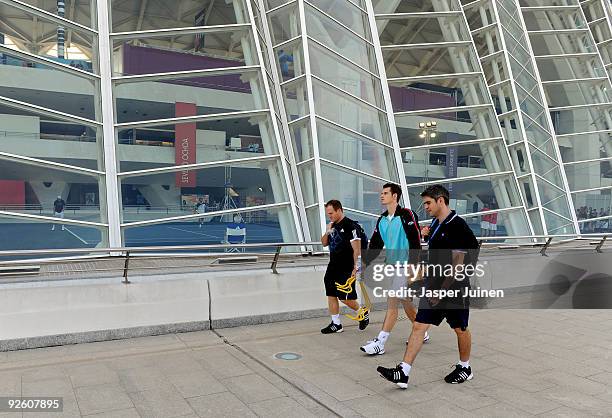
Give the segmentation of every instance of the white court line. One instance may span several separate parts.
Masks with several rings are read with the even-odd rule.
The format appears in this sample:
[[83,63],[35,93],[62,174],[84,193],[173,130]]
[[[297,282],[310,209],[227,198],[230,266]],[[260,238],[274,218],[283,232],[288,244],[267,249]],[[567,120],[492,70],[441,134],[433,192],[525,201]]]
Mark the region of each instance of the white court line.
[[75,233],[71,231],[71,230],[67,228],[69,227],[65,227],[66,232],[67,231],[74,236],[74,237],[78,239],[83,243],[87,245],[89,244],[88,241],[85,240]]
[[168,226],[169,229],[172,229],[185,232],[191,233],[193,234],[205,236],[213,238],[218,238],[218,236],[208,234],[200,232],[197,232],[179,228],[173,227]]

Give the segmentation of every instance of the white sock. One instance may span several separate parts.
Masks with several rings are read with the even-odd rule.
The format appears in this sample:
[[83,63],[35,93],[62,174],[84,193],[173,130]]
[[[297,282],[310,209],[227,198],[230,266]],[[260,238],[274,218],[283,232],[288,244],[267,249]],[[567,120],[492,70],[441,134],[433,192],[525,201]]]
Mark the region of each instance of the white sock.
[[411,365],[407,363],[403,362],[401,362],[400,365],[402,369],[404,374],[408,376],[410,372],[411,368]]
[[386,342],[390,334],[389,332],[381,331],[380,331],[378,336],[378,340],[384,345]]
[[465,362],[461,361],[459,361],[458,364],[465,368],[466,368],[470,367],[470,363],[469,360]]
[[335,314],[337,315],[331,315],[332,322],[337,325],[341,325],[340,316],[340,314]]
[[426,330],[424,337],[424,339],[428,339],[429,335],[427,331]]

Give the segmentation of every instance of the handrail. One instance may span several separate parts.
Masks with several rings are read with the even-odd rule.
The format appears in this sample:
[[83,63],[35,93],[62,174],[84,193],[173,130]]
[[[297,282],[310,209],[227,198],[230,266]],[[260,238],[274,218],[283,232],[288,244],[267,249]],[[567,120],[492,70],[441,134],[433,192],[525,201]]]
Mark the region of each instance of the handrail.
[[120,255],[128,251],[132,254],[136,252],[158,252],[162,251],[167,252],[192,250],[193,251],[217,249],[254,248],[285,247],[300,246],[298,247],[317,246],[322,246],[321,242],[292,242],[286,243],[282,242],[260,243],[230,244],[184,245],[186,246],[156,246],[134,247],[118,247],[96,248],[55,249],[32,250],[10,251],[0,251],[0,257],[20,255],[33,255],[54,254],[58,255],[75,254],[100,253],[116,254]]
[[[299,247],[322,246],[322,243],[318,241],[312,242],[275,242],[261,243],[227,244],[187,245],[177,246],[157,246],[123,247],[85,248],[63,249],[52,249],[8,251],[0,251],[0,257],[5,257],[27,255],[61,255],[88,254],[92,253],[121,255],[129,251],[131,253],[163,252],[186,251],[196,251],[216,249],[222,250],[240,248],[251,249],[276,247]],[[587,240],[595,238],[606,239],[612,238],[612,233],[590,233],[586,234],[531,235],[515,236],[499,236],[477,237],[478,240],[487,241],[512,240],[529,240],[544,239],[569,238],[570,241],[575,240]],[[532,242],[530,243],[520,243],[512,244],[521,247],[530,247],[544,245],[540,242]],[[498,242],[494,243],[484,243],[496,246],[501,243]]]
[[[225,244],[169,246],[130,247],[55,249],[11,251],[0,251],[0,258],[13,256],[60,255],[74,256],[80,254],[108,256],[118,261],[124,260],[123,266],[119,268],[100,269],[96,271],[122,271],[123,283],[130,284],[129,278],[130,260],[139,256],[145,256],[149,259],[153,259],[163,254],[163,257],[212,257],[222,255],[226,257],[236,256],[238,262],[240,257],[251,255],[272,257],[270,268],[273,274],[278,274],[277,267],[282,249],[288,247],[299,247],[301,249],[290,255],[313,256],[324,251],[313,251],[313,247],[323,247],[322,242],[272,242],[265,243]],[[596,245],[595,253],[603,253],[602,248],[612,234],[608,233],[542,235],[501,237],[497,236],[487,237],[479,237],[479,248],[517,249],[541,247],[540,252],[541,256],[547,256],[546,251],[554,245],[564,245],[572,242],[598,239],[598,241],[591,241],[588,245]],[[223,252],[211,252],[198,254],[184,253],[188,251],[252,249],[263,249],[274,248],[274,253],[246,252],[231,253]],[[31,263],[33,259],[16,259],[12,260],[0,261],[0,266],[17,266],[25,262]],[[504,246],[499,243],[487,242],[486,241],[501,240],[532,240],[528,243],[518,243]],[[50,257],[35,260],[38,264],[58,262],[57,258]],[[63,258],[59,261],[74,261],[83,260],[82,256]],[[196,267],[185,265],[183,266],[167,266],[164,268]],[[552,243],[554,238],[566,238],[563,240]],[[142,270],[150,267],[138,267]]]

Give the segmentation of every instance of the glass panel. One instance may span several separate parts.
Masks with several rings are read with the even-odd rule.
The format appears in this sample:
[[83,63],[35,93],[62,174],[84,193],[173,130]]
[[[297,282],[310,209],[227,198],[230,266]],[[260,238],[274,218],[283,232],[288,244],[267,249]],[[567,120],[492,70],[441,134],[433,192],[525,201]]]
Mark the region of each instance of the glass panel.
[[554,107],[588,104],[605,103],[612,102],[612,92],[608,92],[607,86],[609,82],[607,80],[600,82],[575,82],[559,84],[544,85],[547,94],[549,106]]
[[114,91],[116,102],[117,123],[122,123],[171,118],[181,116],[190,116],[241,111],[256,110],[268,108],[265,91],[257,70],[246,73],[237,73],[214,76],[203,76],[132,83],[125,83],[115,86]]
[[120,163],[120,172],[179,165],[186,163],[198,163],[254,157],[265,154],[269,155],[279,153],[271,123],[265,115],[246,118],[224,118],[195,123],[174,124],[161,126],[141,127],[136,129],[124,128],[118,130],[117,156]]
[[554,150],[550,149],[553,146],[551,142],[552,135],[533,122],[529,118],[524,118],[526,137],[528,141],[536,145],[547,152],[548,155],[553,156],[555,155]]
[[[34,15],[4,3],[0,7],[0,16],[6,17],[6,22],[2,27],[2,33],[6,35],[12,48],[91,72],[98,72],[97,68],[92,70],[92,59],[94,52],[92,48],[94,40],[93,35],[86,31],[69,27],[63,27],[63,32],[61,31],[62,27],[57,23],[46,18]],[[39,8],[45,8],[53,14],[57,14],[57,1],[48,2],[44,5],[35,0],[30,0],[29,3]],[[75,18],[73,13],[73,20],[79,21],[86,26],[91,26],[91,21],[89,17],[84,15],[83,18]],[[85,3],[84,8],[89,13],[89,3]],[[70,11],[65,18],[70,19]],[[61,43],[62,36],[65,40]],[[82,5],[78,10],[82,10]],[[13,65],[23,65],[19,63]],[[60,36],[58,40],[58,31]]]
[[530,147],[532,163],[533,163],[533,169],[535,173],[539,174],[545,178],[558,186],[563,187],[560,178],[556,178],[552,175],[551,171],[557,167],[556,163],[537,149],[534,147]]
[[[540,194],[540,198],[543,206],[548,207],[550,204],[564,200],[562,196],[566,195],[563,191],[558,189],[536,177],[538,188]],[[554,210],[550,206],[549,209]],[[559,213],[563,215],[563,212]]]
[[192,214],[194,209],[186,196],[203,196],[206,204],[206,212],[235,209],[267,204],[287,202],[288,198],[286,191],[285,178],[278,158],[272,160],[245,162],[186,171],[150,174],[125,178],[121,178],[122,218],[123,222],[131,222]]
[[590,22],[594,20],[605,16],[605,13],[602,7],[603,2],[593,1],[594,2],[589,2],[587,7],[583,7],[583,11],[587,20]]
[[380,80],[358,67],[347,62],[340,57],[320,46],[314,42],[310,41],[309,48],[311,67],[312,73],[337,87],[358,97],[378,107],[384,107]]
[[[481,75],[476,77],[452,79],[446,79],[442,81],[428,81],[428,83],[412,83],[411,87],[390,87],[391,97],[395,112],[416,110],[435,109],[447,107],[476,105],[490,103],[488,92]],[[442,85],[451,87],[444,87]]]
[[607,105],[597,106],[593,106],[567,110],[555,111],[551,112],[551,116],[554,128],[557,135],[585,132],[594,130],[594,127],[602,126],[600,120],[604,114],[612,111],[612,106]]
[[[393,10],[385,10],[386,13],[402,13],[419,12],[423,10],[428,6],[431,7],[431,2],[424,0],[414,0],[410,1],[403,1],[396,3],[397,5]],[[437,4],[441,10],[446,10],[453,11],[460,10],[460,2],[453,0],[441,0],[441,1],[435,3]],[[372,2],[375,9],[378,13],[382,6],[386,6],[388,7],[385,0],[373,0]]]
[[378,219],[378,215],[368,216],[349,210],[345,210],[345,215],[351,219],[358,222],[363,228],[368,238],[372,236]]
[[[256,243],[296,242],[295,232],[289,208],[285,207],[255,210],[240,210],[221,216],[203,216],[199,218],[167,223],[128,228],[122,230],[127,247],[140,246],[168,246],[191,245],[219,245],[228,241],[227,231],[238,228],[244,231],[244,241],[251,244]],[[242,240],[242,236],[232,237],[230,243],[238,243]],[[261,248],[254,251],[261,251],[270,252],[271,248]],[[219,252],[218,248],[209,252]],[[193,213],[186,210],[186,214]]]
[[[60,223],[56,224],[45,221],[36,221],[29,219],[24,219],[0,217],[0,234],[4,237],[11,237],[11,239],[4,239],[0,241],[0,251],[33,250],[78,248],[93,248],[100,245],[106,232],[105,228],[100,229],[78,225],[72,225],[64,224],[63,230]],[[14,211],[15,206],[0,203],[1,209]],[[38,256],[10,256],[10,260],[30,258],[38,258]],[[34,208],[27,210],[18,210],[23,213],[39,213]],[[46,255],[43,257],[65,257],[69,254],[60,255]],[[51,230],[55,224],[55,230]]]
[[[413,127],[418,128],[421,122],[434,121],[437,123],[438,131],[442,133],[446,132],[450,133],[455,132],[459,135],[463,135],[468,139],[482,139],[496,137],[501,137],[497,119],[490,108],[484,108],[472,109],[465,111],[458,112],[430,113],[417,115],[396,115],[396,125],[400,128],[409,128]],[[453,140],[452,136],[446,136],[448,141]],[[475,129],[476,121],[479,126]]]
[[[319,241],[323,233],[321,223],[319,206],[315,206],[310,208],[306,209],[306,214],[309,227],[311,234],[311,239],[314,241]],[[329,222],[326,218],[324,221]]]
[[605,41],[611,38],[611,30],[608,25],[607,20],[603,20],[596,23],[591,26],[591,29],[595,42],[598,43]]
[[289,2],[289,0],[264,0],[264,3],[267,11],[271,9],[282,5]]
[[138,2],[126,2],[119,0],[110,0],[110,6],[112,10],[112,32],[119,32],[200,26],[233,24],[249,22],[245,4],[242,0],[235,0],[231,2],[200,2],[200,7],[193,8],[191,3],[182,7],[181,3],[155,2],[142,3]]
[[[534,30],[555,29],[568,29],[571,27],[582,28],[586,28],[586,22],[584,21],[580,7],[576,7],[574,8],[561,10],[557,9],[539,10],[524,10],[523,15],[526,27],[530,31]],[[557,22],[564,22],[562,23],[555,23]]]
[[[383,56],[388,78],[440,74],[448,74],[480,71],[476,59],[471,53],[471,48],[469,44],[462,46],[458,46],[442,47],[434,46],[404,49],[392,49],[394,50],[383,49]],[[466,59],[455,60],[459,56]],[[437,57],[432,61],[429,57]],[[390,65],[394,63],[398,65]]]
[[[571,215],[567,198],[563,193],[563,197],[559,197],[558,199],[545,203],[543,201],[543,206],[548,209],[565,218],[571,219]],[[565,220],[565,223],[570,222],[567,220]]]
[[319,152],[321,157],[379,177],[397,181],[397,172],[393,152],[389,149],[326,123],[319,121],[317,125],[319,146]]
[[607,73],[603,67],[601,62],[597,57],[587,56],[582,57],[568,57],[546,58],[541,57],[537,58],[537,64],[542,81],[550,81],[560,79],[569,79],[595,77],[606,77]]
[[317,194],[317,188],[315,178],[316,178],[314,164],[311,160],[311,162],[305,163],[298,166],[298,174],[300,181],[305,206],[307,206],[315,203],[318,201]]
[[530,33],[531,44],[535,55],[570,54],[589,52],[597,52],[596,48],[590,39],[587,32],[577,32],[563,33]]
[[563,161],[566,162],[579,161],[600,158],[612,157],[612,136],[608,133],[588,133],[586,134],[562,138],[558,138],[558,141]]
[[[515,210],[517,211],[500,212],[488,214],[484,214],[475,216],[469,216],[464,218],[473,232],[478,237],[499,237],[510,236],[529,235],[527,224],[523,211]],[[515,240],[510,242],[516,243]],[[489,242],[496,242],[494,241],[486,241]]]
[[249,30],[245,29],[229,29],[225,32],[221,32],[170,36],[162,34],[135,39],[113,40],[113,75],[131,75],[230,67],[259,64],[253,38]]
[[[573,200],[576,211],[578,221],[593,218],[610,216],[612,213],[612,189],[604,189],[602,190],[598,190],[573,194]],[[599,227],[605,230],[600,232],[612,232],[612,222],[608,222],[608,225],[600,225]],[[588,229],[595,229],[597,226],[596,221],[587,226]]]
[[304,64],[301,39],[298,39],[290,43],[274,49],[277,59],[277,63],[281,80],[286,81],[299,76],[305,74]]
[[[38,215],[101,223],[100,201],[101,193],[104,200],[104,191],[99,184],[99,178],[82,174],[51,169],[44,167],[5,160],[0,160],[0,190],[7,191],[1,198],[0,205],[9,211],[18,213]],[[55,202],[59,196],[61,201]]]
[[367,15],[348,0],[308,0],[308,2],[339,21],[366,39],[371,40]]
[[[451,177],[464,177],[510,170],[506,160],[504,143],[500,142],[494,143],[475,144],[451,147],[411,150],[403,152],[405,174],[409,183],[413,183],[440,180]],[[426,160],[430,163],[425,165]]]
[[95,102],[95,82],[68,72],[27,60],[20,59],[13,55],[5,53],[1,55],[0,64],[0,95],[6,97],[23,102],[74,115],[92,120],[101,120],[101,114],[96,115]]
[[299,79],[283,85],[282,89],[284,97],[284,101],[285,107],[289,121],[294,120],[307,115],[310,111],[309,103],[306,88],[306,78],[303,77]]
[[[95,18],[95,11],[97,0],[93,0],[81,3],[67,0],[65,3],[64,18],[73,22],[95,29],[96,22],[92,22],[92,18]],[[20,0],[21,2],[57,15],[59,15],[57,1],[55,0],[46,1],[36,0]],[[94,14],[90,13],[94,9]],[[77,3],[79,7],[77,8]]]
[[[456,205],[460,214],[473,212],[474,203],[478,203],[478,211],[485,207],[493,208],[504,208],[522,205],[516,189],[514,181],[507,176],[496,176],[494,177],[486,177],[475,179],[460,180],[452,183],[440,183],[449,190],[451,199],[457,199]],[[411,205],[412,209],[416,211],[420,220],[429,218],[424,211],[420,194],[427,186],[420,186],[410,187],[410,182],[408,186]]]
[[537,210],[533,210],[535,211],[530,211],[528,214],[535,232],[536,232],[537,235],[544,235],[544,230],[542,225],[542,221],[540,216],[540,212]]
[[301,34],[299,19],[299,16],[297,8],[297,1],[292,4],[284,7],[268,14],[268,19],[270,26],[271,37],[273,46],[277,44],[293,38]]
[[388,136],[389,129],[385,114],[374,109],[354,99],[344,95],[336,90],[316,80],[313,80],[315,107],[317,114],[348,128],[354,130],[379,141],[390,144],[390,139]]
[[309,5],[306,5],[305,9],[307,29],[308,36],[317,40],[341,55],[369,70],[375,73],[377,72],[376,67],[374,48],[356,35],[344,28]]
[[[452,41],[470,41],[470,36],[461,15],[454,16],[442,16],[433,18],[429,17],[417,17],[399,18],[388,20],[377,20],[378,27],[383,27],[382,23],[385,22],[384,29],[380,36],[381,45],[405,44],[434,43]],[[417,30],[424,27],[428,30]]]
[[573,223],[569,220],[547,211],[544,211],[544,216],[548,231],[549,234],[553,234],[574,233]]
[[337,199],[341,201],[344,207],[351,208],[371,213],[378,213],[382,212],[379,198],[382,186],[385,182],[372,179],[351,171],[347,171],[326,165],[322,162],[321,167],[323,182],[323,188],[324,200]]
[[296,158],[298,162],[314,157],[313,146],[313,140],[310,129],[310,119],[307,118],[302,121],[292,125],[290,125],[291,139],[293,145]]
[[571,190],[578,190],[601,187],[612,186],[612,167],[611,160],[565,165],[566,174]]
[[[0,151],[35,158],[102,171],[103,167],[101,143],[97,143],[97,134],[103,134],[98,129],[78,122],[70,122],[31,112],[15,109],[0,105]],[[64,102],[67,107],[73,109],[77,103]],[[36,97],[51,99],[50,95],[40,95]],[[58,99],[60,94],[56,94],[51,96]]]

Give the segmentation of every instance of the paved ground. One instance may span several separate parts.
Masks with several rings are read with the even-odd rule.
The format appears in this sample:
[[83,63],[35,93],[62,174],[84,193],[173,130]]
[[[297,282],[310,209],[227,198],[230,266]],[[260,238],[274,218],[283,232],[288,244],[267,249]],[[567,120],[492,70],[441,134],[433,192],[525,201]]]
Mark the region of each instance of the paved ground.
[[[63,396],[65,404],[63,416],[148,417],[200,416],[205,417],[231,416],[235,417],[258,416],[272,417],[341,416],[393,417],[398,416],[472,416],[491,417],[514,416],[612,416],[612,324],[612,311],[574,310],[489,310],[472,312],[474,343],[472,362],[476,378],[459,386],[445,384],[442,379],[457,359],[454,337],[445,326],[433,330],[431,343],[425,346],[413,370],[409,389],[403,391],[379,378],[375,370],[377,364],[393,365],[401,359],[409,325],[407,321],[400,322],[387,347],[387,354],[374,358],[364,357],[357,347],[376,334],[380,326],[381,313],[373,315],[374,323],[362,334],[352,324],[343,334],[324,336],[317,331],[327,319],[316,319],[219,330],[225,340],[210,331],[4,353],[0,353],[0,395]],[[273,354],[284,351],[295,352],[304,356],[301,360],[290,361],[273,359]]]

